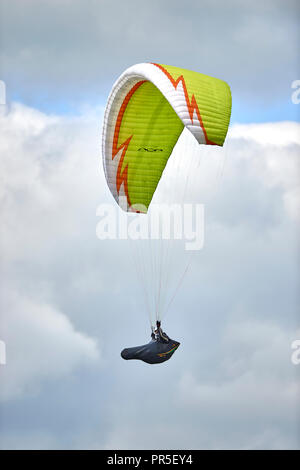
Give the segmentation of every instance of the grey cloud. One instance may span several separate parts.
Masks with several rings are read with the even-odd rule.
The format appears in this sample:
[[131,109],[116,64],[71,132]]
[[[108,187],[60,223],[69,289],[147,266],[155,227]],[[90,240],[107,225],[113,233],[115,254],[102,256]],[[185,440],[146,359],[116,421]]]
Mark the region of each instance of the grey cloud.
[[[1,406],[0,442],[2,448],[299,448],[297,391],[299,387],[299,370],[291,362],[291,343],[297,334],[299,303],[297,244],[298,220],[293,209],[295,201],[285,197],[299,187],[298,179],[294,175],[298,160],[294,148],[298,142],[262,145],[252,136],[248,126],[239,130],[248,140],[236,134],[230,137],[221,184],[206,201],[206,237],[204,249],[195,255],[191,269],[164,323],[169,334],[182,342],[173,359],[160,367],[120,360],[120,349],[146,341],[149,331],[140,289],[132,264],[130,247],[126,241],[101,241],[96,238],[96,209],[99,202],[112,202],[101,168],[99,137],[102,109],[88,110],[77,118],[49,116],[15,103],[1,119],[1,201],[2,223],[1,240],[2,274],[6,281],[1,296],[1,331],[9,347],[13,344],[14,351],[5,369],[0,368],[1,380],[23,363],[23,372],[18,378],[19,394],[9,392]],[[193,195],[201,201],[206,191],[215,184],[225,154],[215,149],[204,150],[196,187],[204,189]],[[290,126],[285,123],[270,126],[269,133],[285,135]],[[28,366],[24,360],[28,344],[34,345]],[[53,355],[52,344],[57,342],[57,350]]]

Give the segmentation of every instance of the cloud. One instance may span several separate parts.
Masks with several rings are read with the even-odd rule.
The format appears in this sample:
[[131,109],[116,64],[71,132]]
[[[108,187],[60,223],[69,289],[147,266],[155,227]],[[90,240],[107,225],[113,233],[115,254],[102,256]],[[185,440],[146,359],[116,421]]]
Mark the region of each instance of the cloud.
[[248,124],[246,125],[236,124],[231,127],[229,131],[229,136],[234,139],[239,139],[248,140],[253,143],[256,142],[264,147],[269,146],[273,146],[280,147],[289,146],[294,144],[299,145],[300,141],[299,130],[299,125],[295,122],[280,122],[278,123]]
[[282,329],[269,322],[250,320],[248,311],[248,320],[244,319],[246,311],[237,313],[226,326],[219,349],[216,345],[215,368],[210,375],[204,381],[200,370],[195,368],[182,376],[180,381],[178,403],[179,409],[188,410],[210,426],[210,416],[218,416],[219,423],[226,423],[237,429],[242,429],[246,420],[248,431],[247,438],[243,435],[237,437],[234,444],[229,444],[224,427],[214,429],[214,437],[215,445],[219,448],[237,447],[242,448],[273,448],[286,446],[286,437],[279,424],[285,421],[295,426],[298,418],[295,414],[295,409],[300,384],[295,383],[293,375],[290,374],[292,366],[287,364],[290,356],[290,338]]
[[39,302],[35,299],[26,298],[15,291],[9,292],[7,287],[4,283],[1,296],[2,322],[1,335],[5,339],[7,352],[6,357],[7,364],[1,372],[2,382],[0,401],[20,399],[27,394],[38,395],[44,382],[59,381],[80,367],[98,362],[100,358],[99,349],[96,340],[76,330],[66,315],[56,309],[50,304]]
[[[297,252],[298,248],[299,126],[293,123],[233,126],[224,149],[198,147],[189,134],[184,133],[173,156],[174,160],[190,153],[194,159],[189,197],[205,203],[206,232],[204,249],[196,254],[185,281],[164,321],[167,333],[182,343],[171,361],[157,367],[131,361],[122,361],[119,354],[123,347],[145,342],[149,334],[139,279],[135,277],[129,244],[125,241],[101,241],[96,238],[96,208],[100,202],[112,202],[101,167],[100,128],[103,109],[86,109],[77,117],[62,117],[42,113],[15,102],[0,118],[1,187],[0,200],[2,218],[1,239],[2,284],[1,299],[1,338],[7,342],[7,365],[0,369],[2,388],[0,439],[3,448],[298,448],[297,432],[299,380],[297,367],[291,363],[291,344],[297,337],[299,301]],[[159,195],[168,193],[167,178],[175,179],[173,166],[165,172]]]
[[[266,1],[263,8],[260,1],[239,2],[235,0],[224,2],[207,0],[200,2],[175,0],[144,2],[133,0],[118,3],[116,13],[116,4],[105,0],[98,2],[68,1],[27,1],[24,7],[14,0],[2,0],[1,25],[2,37],[1,60],[8,96],[17,96],[44,109],[56,109],[74,106],[74,101],[94,101],[108,95],[111,83],[125,68],[136,63],[153,61],[181,66],[227,80],[232,88],[236,106],[243,103],[243,114],[255,106],[262,114],[266,108],[279,106],[283,114],[283,104],[290,100],[292,81],[298,78],[297,52],[299,9],[297,1]],[[296,108],[292,106],[292,112],[296,114]]]
[[[67,211],[68,200],[66,196],[71,189],[68,182],[68,176],[72,173],[80,143],[79,138],[77,149],[73,149],[72,139],[68,134],[69,123],[53,116],[47,116],[35,110],[15,104],[7,115],[1,116],[1,132],[3,137],[1,146],[2,162],[1,207],[3,226],[1,242],[2,271],[6,278],[1,287],[2,337],[7,343],[7,366],[1,371],[5,384],[1,392],[2,399],[9,400],[22,397],[24,393],[36,393],[35,389],[42,380],[57,380],[86,363],[98,362],[100,358],[99,348],[97,341],[83,332],[78,331],[66,314],[63,308],[57,306],[53,293],[54,288],[50,273],[41,274],[52,258],[59,268],[64,243],[78,231],[83,220],[79,221],[68,216],[72,206],[74,212],[82,203],[82,196],[77,192],[72,197],[72,203]],[[73,164],[68,161],[66,146],[72,155]],[[63,164],[59,153],[65,150],[66,153]],[[77,174],[84,178],[84,171],[82,167]],[[64,133],[57,133],[57,129],[64,127]],[[76,127],[75,120],[72,125],[74,131]],[[72,184],[77,184],[73,178]]]
[[[300,210],[299,203],[299,182],[300,174],[299,151],[299,125],[294,122],[284,122],[280,123],[271,123],[243,125],[233,125],[229,134],[233,141],[243,142],[243,149],[238,154],[239,160],[244,162],[247,160],[246,164],[253,173],[258,181],[262,181],[264,186],[270,189],[282,191],[282,201],[289,216],[296,220],[299,219]],[[261,151],[263,151],[264,157],[261,159]]]

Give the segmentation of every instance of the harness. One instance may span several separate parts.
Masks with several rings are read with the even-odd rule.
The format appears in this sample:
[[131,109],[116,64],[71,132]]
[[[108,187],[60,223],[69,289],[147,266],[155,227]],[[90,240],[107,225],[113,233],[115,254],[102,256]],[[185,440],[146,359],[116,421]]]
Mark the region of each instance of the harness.
[[169,341],[169,337],[163,331],[161,327],[161,323],[162,322],[158,321],[156,323],[156,330],[152,331],[151,338],[161,342],[168,343]]

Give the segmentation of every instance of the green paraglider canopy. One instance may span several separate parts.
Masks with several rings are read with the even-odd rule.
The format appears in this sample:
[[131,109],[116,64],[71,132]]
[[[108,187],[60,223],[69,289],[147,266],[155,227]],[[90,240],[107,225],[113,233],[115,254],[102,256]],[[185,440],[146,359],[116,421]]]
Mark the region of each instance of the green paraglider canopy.
[[215,145],[222,146],[227,133],[231,110],[231,97],[230,88],[224,81],[191,71],[172,66],[147,63],[142,63],[131,67],[122,74],[113,87],[106,106],[103,131],[103,162],[108,185],[115,199],[124,210],[135,212],[146,212],[170,155],[184,127],[190,131],[200,144]]

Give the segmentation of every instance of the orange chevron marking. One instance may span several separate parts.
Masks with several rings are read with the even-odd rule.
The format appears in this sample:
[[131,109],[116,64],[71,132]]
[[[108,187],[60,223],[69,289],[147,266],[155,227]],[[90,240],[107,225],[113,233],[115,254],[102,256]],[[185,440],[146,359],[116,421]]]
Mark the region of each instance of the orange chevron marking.
[[181,82],[184,90],[185,98],[189,113],[192,122],[193,124],[193,119],[194,111],[196,111],[197,116],[205,137],[206,144],[218,145],[208,139],[207,135],[202,119],[197,102],[193,93],[191,100],[189,98],[185,80],[182,74],[176,81],[169,72],[161,65],[156,63],[151,63],[160,69],[168,78],[176,90],[179,83]]
[[131,204],[128,192],[128,163],[125,167],[122,172],[123,163],[126,152],[133,135],[129,136],[118,148],[118,141],[120,129],[124,113],[129,102],[132,96],[135,92],[146,80],[144,80],[136,83],[127,94],[121,106],[117,117],[115,129],[114,133],[112,153],[112,160],[122,149],[122,154],[119,162],[116,177],[116,184],[118,195],[120,190],[122,183],[124,183],[124,188],[128,203],[130,208]]

